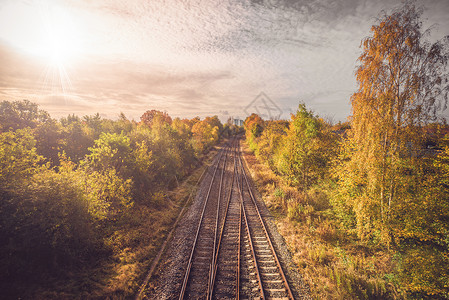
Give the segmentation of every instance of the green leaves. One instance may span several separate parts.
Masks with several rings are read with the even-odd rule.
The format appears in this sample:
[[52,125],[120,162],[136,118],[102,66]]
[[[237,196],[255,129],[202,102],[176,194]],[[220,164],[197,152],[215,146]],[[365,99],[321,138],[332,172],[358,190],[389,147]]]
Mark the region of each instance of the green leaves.
[[132,169],[131,151],[130,140],[128,137],[123,134],[109,133],[101,133],[99,139],[95,140],[95,146],[88,149],[91,153],[86,156],[86,158],[90,165],[97,171],[112,169],[123,176],[129,176],[130,169]]
[[317,183],[324,176],[327,171],[329,160],[328,152],[332,150],[336,146],[330,143],[334,138],[323,122],[318,119],[312,112],[307,110],[304,104],[300,104],[296,114],[292,115],[292,119],[283,140],[283,147],[280,151],[279,172],[287,176],[293,184],[302,187],[305,191],[313,184]]
[[39,122],[43,122],[49,119],[49,115],[47,112],[38,109],[38,105],[27,100],[21,101],[13,101],[15,102],[4,101],[0,102],[0,130],[3,131],[22,129],[27,127],[34,128]]
[[32,134],[30,129],[20,129],[15,132],[11,131],[0,133],[0,183],[3,187],[15,184],[33,175],[38,171],[39,163],[43,161],[43,157],[37,154],[35,146],[36,142]]
[[[18,102],[0,102],[0,240],[5,242],[0,244],[0,281],[7,284],[15,280],[20,289],[33,274],[43,274],[38,278],[48,278],[50,274],[64,275],[94,259],[100,263],[112,258],[112,252],[129,251],[122,248],[141,243],[142,233],[129,233],[137,228],[150,228],[144,222],[154,222],[149,216],[176,210],[171,204],[168,210],[165,195],[167,190],[189,173],[198,161],[198,154],[218,143],[223,126],[216,116],[207,118],[202,121],[198,118],[172,121],[167,113],[152,111],[144,115],[141,123],[129,121],[122,113],[117,121],[103,119],[97,114],[80,118],[74,115],[70,115],[58,121],[49,118],[47,113],[39,110],[37,105],[28,101]],[[148,236],[156,237],[161,223],[155,222],[156,231]],[[108,240],[120,237],[112,249]],[[137,242],[124,242],[134,235]]]

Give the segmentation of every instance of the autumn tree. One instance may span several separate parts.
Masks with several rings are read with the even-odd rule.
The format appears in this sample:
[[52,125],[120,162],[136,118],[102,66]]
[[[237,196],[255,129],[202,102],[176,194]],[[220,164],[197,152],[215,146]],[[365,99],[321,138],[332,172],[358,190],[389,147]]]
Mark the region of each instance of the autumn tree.
[[254,113],[253,113],[245,119],[244,124],[246,138],[250,146],[253,151],[257,148],[254,144],[256,139],[262,134],[264,123],[263,119],[258,115]]
[[217,115],[215,115],[211,117],[207,117],[202,121],[208,124],[213,128],[217,127],[220,133],[223,129],[223,126],[219,119]]
[[197,153],[201,153],[217,142],[219,138],[219,126],[212,126],[209,121],[204,120],[194,124],[192,128],[193,140],[193,145]]
[[141,117],[141,122],[145,124],[150,127],[154,124],[152,123],[156,121],[170,124],[172,123],[172,119],[168,114],[167,112],[163,112],[156,110],[152,109],[154,110],[149,110],[144,113]]
[[373,34],[362,41],[363,52],[359,58],[360,65],[357,69],[356,76],[359,87],[357,92],[351,97],[352,111],[352,128],[342,154],[342,163],[339,170],[339,195],[336,205],[353,211],[359,235],[363,238],[379,237],[386,245],[395,240],[392,225],[394,217],[405,212],[408,206],[403,205],[409,198],[420,199],[416,195],[418,182],[422,176],[423,161],[422,157],[423,125],[436,119],[438,110],[446,107],[448,92],[447,54],[448,39],[431,43],[426,40],[429,31],[423,31],[421,21],[422,9],[407,1],[400,9],[395,10],[389,15],[383,15],[378,24],[373,26],[371,30]]
[[287,130],[290,124],[288,121],[280,120],[271,120],[265,122],[265,127],[261,135],[257,146],[256,153],[257,157],[268,163],[271,168],[275,169],[278,163],[279,159],[279,153],[282,147]]
[[184,139],[190,138],[191,134],[191,128],[190,121],[187,119],[185,119],[175,118],[172,123],[172,126],[174,130],[176,130]]

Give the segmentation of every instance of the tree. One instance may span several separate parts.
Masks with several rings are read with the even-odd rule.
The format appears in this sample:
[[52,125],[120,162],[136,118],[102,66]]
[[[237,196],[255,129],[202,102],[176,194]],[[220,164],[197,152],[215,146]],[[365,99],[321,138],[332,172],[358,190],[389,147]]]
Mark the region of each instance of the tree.
[[191,136],[191,131],[190,120],[185,119],[181,120],[180,118],[176,118],[173,120],[172,127],[172,128],[178,132],[180,136],[181,136],[186,139],[190,138]]
[[260,116],[254,113],[245,119],[244,124],[246,138],[250,146],[253,151],[256,149],[255,143],[257,138],[261,135],[263,130],[264,122]]
[[358,91],[351,97],[352,111],[352,128],[342,154],[343,162],[339,170],[340,200],[345,199],[355,214],[359,236],[367,238],[372,237],[374,233],[380,231],[380,239],[388,245],[394,240],[391,225],[394,215],[400,213],[401,201],[412,196],[411,187],[419,178],[423,163],[421,150],[424,133],[423,126],[437,117],[437,112],[446,107],[449,88],[448,83],[447,63],[448,59],[448,39],[431,43],[425,40],[430,31],[423,31],[420,18],[423,11],[410,2],[406,2],[401,8],[393,11],[391,15],[384,15],[378,24],[372,27],[373,35],[362,41],[363,52],[359,58],[360,65],[357,69],[356,76],[359,86]]
[[167,114],[169,113],[159,111],[152,109],[154,110],[149,110],[144,113],[141,117],[141,122],[145,124],[150,127],[154,126],[153,125],[153,122],[158,121],[158,122],[171,124],[172,122],[172,118]]
[[59,165],[59,159],[58,154],[62,145],[62,128],[55,119],[48,119],[47,121],[39,124],[33,131],[36,141],[36,145],[37,153],[41,155],[47,159],[54,166]]
[[201,153],[217,142],[219,138],[219,128],[216,126],[212,127],[210,123],[204,120],[194,124],[192,128],[193,140],[194,147],[197,153]]
[[275,169],[278,163],[280,150],[282,147],[286,133],[290,124],[288,121],[280,120],[271,120],[265,122],[265,127],[261,135],[259,140],[258,145],[256,152],[257,157],[267,162],[269,166],[273,169]]
[[90,154],[86,156],[89,162],[90,166],[92,166],[94,170],[99,171],[107,170],[112,168],[120,175],[124,178],[129,177],[133,162],[131,155],[131,150],[130,141],[128,137],[122,134],[110,133],[101,133],[99,139],[95,140],[95,146],[90,148],[89,147]]
[[324,155],[325,151],[322,141],[323,139],[323,124],[311,111],[307,110],[304,104],[300,104],[296,114],[292,115],[292,119],[289,127],[286,132],[287,134],[283,141],[284,146],[281,150],[281,155],[278,168],[280,172],[288,176],[291,183],[301,187],[305,190],[318,180],[321,176],[321,170],[326,167],[327,161]]
[[219,119],[217,115],[212,116],[214,117],[207,117],[202,121],[210,125],[212,128],[217,127],[220,133],[223,129],[223,126]]
[[86,131],[86,125],[81,122],[80,118],[74,115],[68,115],[67,118],[61,118],[60,122],[63,127],[62,139],[62,143],[61,150],[63,150],[72,161],[77,162],[81,161],[85,155],[89,153],[88,148],[94,145],[94,141],[93,137],[89,136]]
[[43,157],[37,154],[36,147],[36,141],[31,133],[29,128],[27,129],[20,129],[14,132],[8,132],[0,133],[0,189],[6,187],[16,184],[20,184],[24,179],[28,178],[37,172],[39,164],[43,161]]
[[45,122],[49,118],[49,114],[45,111],[38,109],[38,105],[27,100],[21,101],[13,101],[15,102],[4,101],[0,102],[0,131],[15,130],[21,128],[29,127],[34,128],[37,124],[41,122]]
[[100,116],[99,113],[90,116],[88,115],[83,116],[83,120],[82,122],[85,128],[85,130],[88,136],[92,138],[93,140],[98,139],[98,138],[103,131],[104,131],[102,127],[102,121]]

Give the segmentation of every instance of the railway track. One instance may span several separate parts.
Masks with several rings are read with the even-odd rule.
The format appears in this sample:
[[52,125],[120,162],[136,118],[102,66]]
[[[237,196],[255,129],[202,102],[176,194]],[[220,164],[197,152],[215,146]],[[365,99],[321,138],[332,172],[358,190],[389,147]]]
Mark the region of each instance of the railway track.
[[260,212],[241,158],[241,154],[238,139],[234,139],[222,150],[216,162],[202,210],[191,252],[185,271],[184,278],[179,295],[179,299],[294,299],[293,295]]

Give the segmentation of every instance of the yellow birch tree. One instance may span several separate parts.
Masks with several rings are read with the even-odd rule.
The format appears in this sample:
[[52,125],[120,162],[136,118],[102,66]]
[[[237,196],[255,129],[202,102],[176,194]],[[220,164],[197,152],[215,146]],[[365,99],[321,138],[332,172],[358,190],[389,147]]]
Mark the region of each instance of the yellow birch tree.
[[421,127],[437,118],[437,112],[446,107],[448,94],[447,53],[448,39],[431,43],[426,40],[430,30],[423,31],[421,21],[422,9],[418,8],[411,2],[406,2],[402,7],[394,11],[389,15],[384,14],[377,25],[372,26],[372,36],[365,38],[362,42],[363,51],[358,60],[360,64],[356,71],[356,78],[359,86],[358,91],[351,97],[352,111],[352,129],[344,146],[343,163],[338,167],[340,191],[339,199],[347,206],[351,207],[355,217],[358,233],[361,238],[371,238],[375,236],[388,245],[394,241],[391,224],[405,193],[410,192],[410,181],[416,179],[422,165],[422,144],[424,131]]

